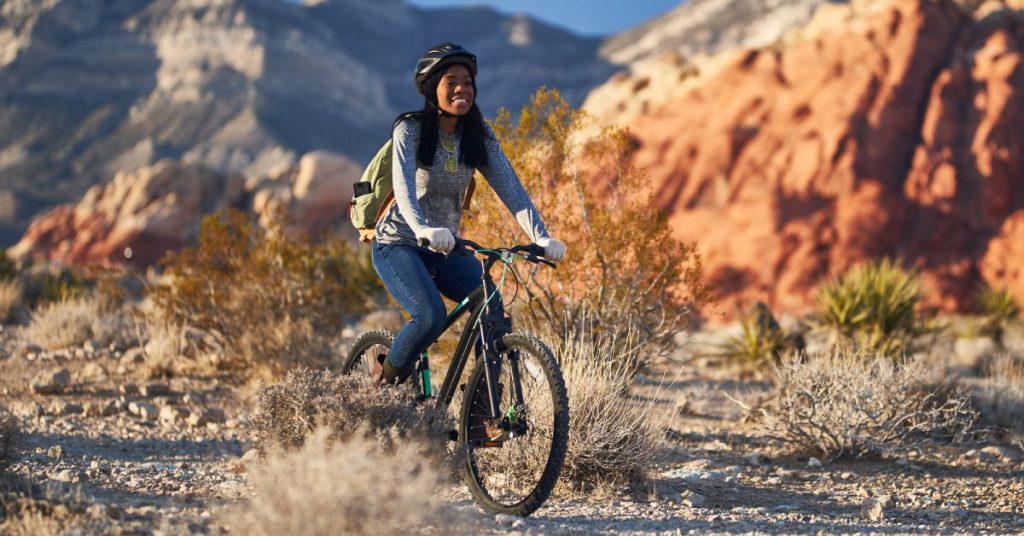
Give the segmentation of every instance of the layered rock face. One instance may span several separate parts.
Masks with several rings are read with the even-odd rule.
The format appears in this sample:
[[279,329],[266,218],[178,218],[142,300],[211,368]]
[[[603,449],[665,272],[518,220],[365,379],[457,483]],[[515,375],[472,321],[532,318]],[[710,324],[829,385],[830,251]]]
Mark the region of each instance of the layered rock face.
[[255,178],[283,165],[295,165],[302,154],[325,149],[361,162],[367,160],[387,137],[393,119],[401,111],[423,106],[411,82],[412,65],[426,47],[448,39],[459,42],[480,56],[479,102],[489,116],[500,106],[518,108],[539,85],[557,86],[577,102],[614,69],[597,55],[600,39],[577,36],[526,18],[508,16],[486,8],[420,9],[399,0],[328,0],[300,3],[282,0],[46,0],[6,0],[0,4],[0,245],[14,242],[34,215],[57,203],[76,202],[87,189],[122,171],[150,165],[165,158],[200,164],[220,172],[240,172]]
[[[668,212],[677,238],[697,242],[705,256],[705,270],[727,313],[733,305],[762,300],[781,310],[804,311],[812,306],[813,292],[824,279],[866,259],[895,255],[922,270],[929,303],[945,310],[966,309],[980,280],[1010,289],[1024,301],[1024,281],[1021,274],[1024,211],[1024,14],[999,3],[984,6],[973,16],[949,1],[875,0],[822,8],[810,24],[777,47],[731,51],[691,79],[682,93],[646,95],[647,106],[626,123],[637,140],[636,162],[650,169],[659,208]],[[624,77],[615,82],[624,102],[650,87]]]
[[34,221],[19,243],[8,250],[8,254],[19,259],[53,261],[70,265],[117,264],[152,265],[168,252],[195,242],[203,216],[224,209],[234,208],[254,212],[263,226],[282,225],[289,231],[316,234],[343,220],[354,182],[359,178],[362,169],[343,155],[319,151],[302,156],[297,166],[279,168],[267,178],[247,181],[241,174],[216,172],[202,165],[166,160],[129,172],[120,172],[108,183],[92,187],[78,204],[59,206]]

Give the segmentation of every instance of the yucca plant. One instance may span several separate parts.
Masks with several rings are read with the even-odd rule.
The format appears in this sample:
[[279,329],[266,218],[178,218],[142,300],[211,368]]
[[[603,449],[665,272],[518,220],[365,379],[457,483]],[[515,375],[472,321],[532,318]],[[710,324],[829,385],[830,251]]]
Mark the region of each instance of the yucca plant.
[[719,351],[713,355],[749,365],[759,365],[776,362],[786,350],[786,336],[766,306],[762,303],[758,302],[752,311],[740,315],[741,335],[733,336],[719,346]]
[[823,327],[833,330],[844,342],[856,348],[896,357],[911,351],[913,343],[925,335],[937,329],[931,326],[928,318],[921,318],[918,313],[918,306],[921,299],[920,279],[916,271],[903,268],[899,262],[887,258],[855,267],[827,283],[818,294],[818,317]]
[[996,289],[984,284],[979,289],[977,295],[977,302],[982,314],[982,320],[979,329],[979,334],[991,337],[997,345],[1002,346],[1003,334],[1007,325],[1019,317],[1021,310],[1012,293],[1007,289]]

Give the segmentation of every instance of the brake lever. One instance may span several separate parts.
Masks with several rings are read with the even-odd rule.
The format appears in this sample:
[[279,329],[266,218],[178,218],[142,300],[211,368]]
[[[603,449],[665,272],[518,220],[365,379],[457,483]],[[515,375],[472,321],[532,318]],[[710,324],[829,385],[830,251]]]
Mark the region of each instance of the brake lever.
[[553,268],[557,269],[557,265],[549,260],[539,257],[532,253],[529,253],[525,258],[530,261],[536,263],[541,263],[549,266]]

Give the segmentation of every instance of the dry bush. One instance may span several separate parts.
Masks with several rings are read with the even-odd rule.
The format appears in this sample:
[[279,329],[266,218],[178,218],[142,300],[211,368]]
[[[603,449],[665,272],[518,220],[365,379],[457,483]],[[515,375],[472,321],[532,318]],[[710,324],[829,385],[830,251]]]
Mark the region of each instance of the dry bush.
[[15,475],[9,475],[0,487],[0,534],[12,536],[57,536],[73,534],[122,534],[122,527],[115,526],[107,515],[105,508],[95,506],[94,501],[85,498],[79,487],[53,482],[41,485]]
[[367,375],[337,375],[325,370],[299,368],[289,372],[284,382],[267,388],[260,392],[251,425],[257,447],[264,453],[277,447],[288,448],[300,447],[314,430],[321,427],[330,431],[330,438],[341,441],[357,435],[373,435],[386,449],[396,436],[404,440],[418,440],[435,447],[439,456],[443,456],[448,431],[456,427],[447,411],[435,412],[433,404],[417,404],[417,395],[409,385],[378,388]]
[[151,288],[150,295],[168,319],[180,325],[198,328],[214,340],[215,345],[224,349],[224,367],[251,371],[255,365],[281,369],[295,363],[317,364],[330,360],[330,342],[347,314],[363,310],[379,289],[379,281],[366,256],[358,253],[340,237],[312,240],[287,236],[280,229],[263,230],[242,213],[233,211],[207,217],[203,220],[198,245],[169,254],[163,261],[166,271],[166,281]]
[[1024,434],[1024,357],[1006,353],[996,354],[984,367],[982,371],[985,378],[977,394],[977,403],[987,424],[1017,434]]
[[969,397],[958,389],[926,383],[930,367],[922,359],[899,363],[887,356],[876,355],[869,357],[848,351],[838,351],[807,360],[785,359],[777,369],[779,395],[774,405],[767,413],[769,427],[782,439],[805,451],[810,451],[827,458],[880,454],[916,446],[928,440],[960,441],[972,438],[978,416],[971,406]]
[[10,319],[13,312],[21,305],[23,297],[22,287],[19,281],[15,279],[0,279],[0,323],[3,323]]
[[[571,426],[568,447],[561,480],[575,492],[605,491],[612,486],[643,482],[664,436],[654,419],[654,399],[633,399],[626,390],[633,379],[632,374],[616,366],[616,362],[634,357],[615,355],[624,348],[637,348],[634,341],[616,341],[617,334],[607,334],[594,337],[583,337],[570,332],[564,336],[555,352],[565,380],[570,404]],[[637,337],[636,331],[628,331],[622,336]]]
[[[382,450],[377,441],[356,434],[335,443],[336,430],[321,428],[311,434],[302,449],[290,452],[278,452],[251,470],[252,499],[245,506],[230,513],[226,523],[234,534],[308,536],[346,534],[359,535],[398,534],[422,529],[424,524],[442,522],[441,503],[434,486],[443,476],[435,468],[433,459],[424,453],[432,448],[421,441],[407,439],[395,442],[393,449]],[[452,520],[449,514],[442,521],[450,527]]]
[[[632,146],[627,132],[617,128],[595,128],[595,119],[572,107],[554,90],[540,89],[521,112],[517,123],[504,109],[492,125],[508,157],[552,233],[568,245],[567,259],[555,270],[542,266],[524,266],[520,272],[526,315],[535,332],[545,325],[557,334],[565,331],[564,320],[580,318],[582,309],[594,312],[597,329],[585,331],[594,335],[622,330],[630,324],[639,332],[635,342],[646,349],[642,352],[627,351],[614,358],[661,355],[673,349],[672,335],[693,318],[696,308],[708,298],[701,281],[701,260],[695,246],[674,240],[665,216],[653,206],[653,194],[644,174],[631,163]],[[496,196],[484,194],[487,182],[478,178],[481,188],[474,198],[475,208],[467,212],[464,235],[488,247],[524,242],[521,228]],[[619,363],[629,371],[644,363]]]
[[104,299],[91,294],[64,298],[58,301],[42,304],[33,314],[23,336],[30,342],[46,350],[55,350],[81,345],[88,340],[92,340],[101,345],[108,344],[125,331],[126,326],[124,317],[119,308]]

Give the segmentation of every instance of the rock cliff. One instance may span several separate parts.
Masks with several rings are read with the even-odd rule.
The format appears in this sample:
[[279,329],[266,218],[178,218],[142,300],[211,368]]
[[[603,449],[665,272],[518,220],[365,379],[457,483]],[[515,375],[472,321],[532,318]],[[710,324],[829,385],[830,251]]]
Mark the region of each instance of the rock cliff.
[[734,304],[763,300],[780,309],[802,311],[810,308],[814,289],[826,278],[866,259],[894,255],[921,269],[930,303],[945,310],[967,309],[979,281],[1010,289],[1024,301],[1024,281],[1021,274],[1024,210],[1024,16],[1018,7],[989,3],[973,11],[946,0],[875,0],[823,6],[811,22],[773,47],[734,50],[697,66],[665,60],[659,76],[685,78],[683,85],[656,92],[657,79],[642,73],[621,76],[604,88],[603,101],[588,101],[587,107],[609,117],[608,105],[640,100],[647,104],[623,116],[637,143],[636,162],[650,169],[659,208],[668,212],[677,237],[698,242],[706,257],[706,275],[722,299],[724,313]]
[[480,56],[479,100],[489,115],[500,106],[518,108],[539,85],[557,86],[576,102],[614,70],[596,54],[601,39],[577,36],[528,18],[504,15],[489,8],[418,9],[400,0],[325,0],[301,4],[282,0],[5,0],[0,7],[0,245],[14,242],[34,215],[57,203],[77,202],[86,190],[123,170],[134,170],[166,158],[203,165],[218,172],[240,172],[255,178],[283,165],[293,165],[305,153],[324,149],[364,163],[387,137],[392,119],[401,111],[422,106],[410,80],[412,67],[422,50],[445,39],[462,43]]

